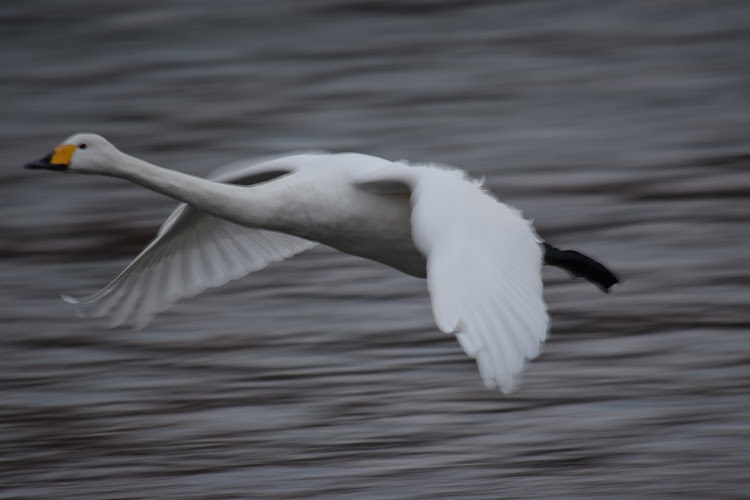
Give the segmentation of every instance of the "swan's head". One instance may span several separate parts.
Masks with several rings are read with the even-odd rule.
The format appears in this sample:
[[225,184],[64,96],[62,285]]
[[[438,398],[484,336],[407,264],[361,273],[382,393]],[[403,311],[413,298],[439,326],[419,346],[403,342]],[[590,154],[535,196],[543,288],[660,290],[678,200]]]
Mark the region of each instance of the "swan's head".
[[43,169],[55,171],[100,174],[107,174],[112,167],[113,156],[119,152],[112,144],[99,135],[87,133],[74,134],[60,144],[48,155],[43,158],[27,164],[24,168],[31,169]]

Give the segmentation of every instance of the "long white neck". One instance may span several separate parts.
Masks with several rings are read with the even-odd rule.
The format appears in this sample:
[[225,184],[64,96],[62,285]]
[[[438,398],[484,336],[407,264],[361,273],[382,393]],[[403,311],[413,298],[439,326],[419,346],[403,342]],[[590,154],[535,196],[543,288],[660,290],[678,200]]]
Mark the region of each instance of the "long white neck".
[[190,205],[205,212],[242,225],[262,228],[266,227],[274,220],[272,210],[275,205],[272,194],[265,190],[219,183],[160,167],[118,151],[117,156],[113,159],[114,167],[103,173],[107,175],[126,179],[149,189]]

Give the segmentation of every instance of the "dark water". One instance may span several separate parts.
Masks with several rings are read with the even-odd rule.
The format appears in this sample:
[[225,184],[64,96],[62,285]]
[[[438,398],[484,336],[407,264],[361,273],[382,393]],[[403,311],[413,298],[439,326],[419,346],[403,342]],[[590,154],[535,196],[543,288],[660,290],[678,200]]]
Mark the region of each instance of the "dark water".
[[[396,1],[157,2],[3,1],[0,5],[0,256],[0,499],[158,499],[313,498],[399,499],[474,498],[747,498],[750,494],[750,236],[750,7],[743,1],[506,2]],[[483,389],[473,362],[433,325],[424,283],[381,266],[320,248],[172,308],[144,331],[104,330],[100,322],[76,319],[57,294],[85,294],[105,284],[138,252],[174,203],[119,180],[23,171],[19,166],[42,155],[66,136],[77,131],[101,132],[124,150],[165,166],[202,174],[230,160],[300,149],[352,150],[389,157],[453,163],[486,180],[499,197],[522,208],[546,239],[600,256],[623,276],[625,282],[609,297],[552,269],[544,271],[553,332],[543,355],[528,367],[520,392],[505,397]]]

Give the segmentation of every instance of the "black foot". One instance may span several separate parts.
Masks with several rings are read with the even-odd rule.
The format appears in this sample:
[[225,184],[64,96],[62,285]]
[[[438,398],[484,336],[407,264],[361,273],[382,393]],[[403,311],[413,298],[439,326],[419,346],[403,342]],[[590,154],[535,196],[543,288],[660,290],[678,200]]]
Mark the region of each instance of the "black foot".
[[617,276],[600,263],[589,257],[573,250],[561,250],[547,243],[543,243],[545,251],[544,258],[545,264],[551,265],[565,270],[574,276],[578,277],[582,277],[599,287],[603,292],[608,293],[610,287],[620,282]]

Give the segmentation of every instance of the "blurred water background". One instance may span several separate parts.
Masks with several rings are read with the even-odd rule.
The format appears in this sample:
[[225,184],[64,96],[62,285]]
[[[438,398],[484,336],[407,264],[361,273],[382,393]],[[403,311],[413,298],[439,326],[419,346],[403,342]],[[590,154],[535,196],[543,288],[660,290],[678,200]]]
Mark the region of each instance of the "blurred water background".
[[[256,2],[3,0],[0,4],[0,284],[0,499],[157,499],[747,498],[750,487],[750,237],[750,3],[739,1],[425,1],[329,0]],[[123,150],[157,164],[201,175],[232,160],[310,148],[455,164],[486,180],[498,197],[521,208],[550,242],[592,253],[620,273],[625,281],[609,296],[552,268],[544,271],[552,334],[541,357],[528,366],[520,391],[508,397],[483,389],[473,362],[433,324],[424,281],[322,247],[176,306],[143,331],[105,330],[101,321],[77,319],[58,296],[93,292],[114,277],[153,235],[175,203],[120,180],[21,170],[70,134],[82,131],[102,133]]]

